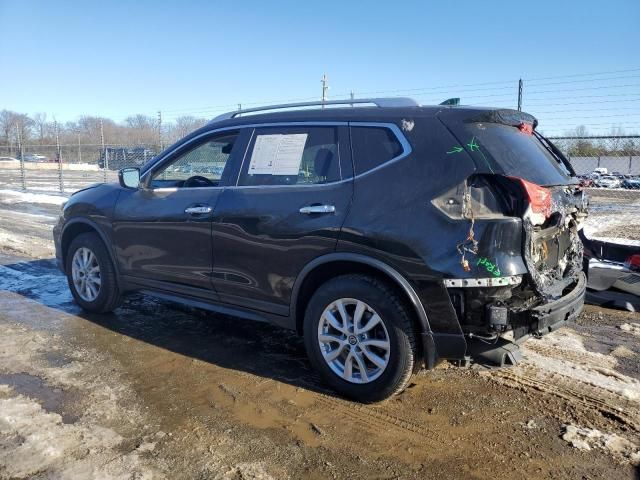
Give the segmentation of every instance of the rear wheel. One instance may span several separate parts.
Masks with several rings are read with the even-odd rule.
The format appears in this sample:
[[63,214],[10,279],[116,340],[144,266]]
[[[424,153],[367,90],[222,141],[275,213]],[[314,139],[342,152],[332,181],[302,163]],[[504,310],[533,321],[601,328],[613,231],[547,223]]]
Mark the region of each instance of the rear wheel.
[[305,344],[310,360],[326,382],[341,394],[362,402],[373,402],[382,400],[402,391],[410,379],[416,359],[415,334],[408,309],[393,289],[380,280],[364,275],[348,275],[335,278],[322,285],[311,299],[306,310],[304,328]]
[[100,313],[110,312],[120,304],[121,296],[119,291],[114,267],[106,247],[98,235],[94,233],[84,233],[73,239],[66,256],[66,270],[69,287],[76,302],[84,309],[91,312]]

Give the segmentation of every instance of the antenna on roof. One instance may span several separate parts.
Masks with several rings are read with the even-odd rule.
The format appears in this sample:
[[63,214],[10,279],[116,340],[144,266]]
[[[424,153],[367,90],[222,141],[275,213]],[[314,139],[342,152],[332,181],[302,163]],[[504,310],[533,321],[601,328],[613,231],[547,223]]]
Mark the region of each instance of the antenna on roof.
[[456,106],[460,105],[460,98],[454,97],[456,98],[450,98],[440,103],[439,105],[448,106]]

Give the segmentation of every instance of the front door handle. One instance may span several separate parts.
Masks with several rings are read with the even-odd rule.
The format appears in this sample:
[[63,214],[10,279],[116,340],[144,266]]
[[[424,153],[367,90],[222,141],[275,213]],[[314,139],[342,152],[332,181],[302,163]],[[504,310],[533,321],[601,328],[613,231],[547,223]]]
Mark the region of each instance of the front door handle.
[[316,214],[335,213],[335,206],[331,205],[311,205],[300,208],[299,212],[305,214]]
[[212,207],[211,207],[207,205],[200,205],[202,206],[197,206],[189,207],[185,209],[185,213],[193,215],[202,214],[207,214],[212,212]]

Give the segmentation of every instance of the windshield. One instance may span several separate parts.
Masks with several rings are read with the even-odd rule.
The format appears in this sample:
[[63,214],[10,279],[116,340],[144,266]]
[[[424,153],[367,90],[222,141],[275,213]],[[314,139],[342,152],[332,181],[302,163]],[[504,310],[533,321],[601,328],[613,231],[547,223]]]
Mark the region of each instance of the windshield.
[[524,132],[513,126],[495,123],[469,123],[464,126],[468,136],[471,140],[467,146],[469,150],[479,157],[484,165],[480,164],[480,168],[486,167],[490,172],[519,177],[539,185],[558,185],[572,183],[570,172],[559,158],[533,134]]

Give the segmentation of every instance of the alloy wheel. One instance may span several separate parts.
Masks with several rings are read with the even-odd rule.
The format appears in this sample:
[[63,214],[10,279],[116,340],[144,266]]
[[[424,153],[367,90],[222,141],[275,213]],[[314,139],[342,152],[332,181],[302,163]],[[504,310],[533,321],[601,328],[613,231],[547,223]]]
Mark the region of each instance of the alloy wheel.
[[388,332],[381,318],[373,308],[361,300],[350,298],[339,298],[326,307],[322,314],[318,327],[318,340],[321,352],[325,361],[334,373],[348,382],[362,384],[374,381],[383,373],[389,362],[390,354],[390,341]]
[[81,298],[87,302],[91,302],[95,301],[99,294],[101,284],[100,267],[96,256],[91,250],[85,247],[80,247],[74,254],[72,261],[72,278],[76,291]]

